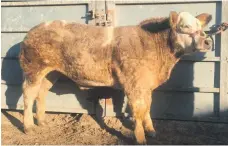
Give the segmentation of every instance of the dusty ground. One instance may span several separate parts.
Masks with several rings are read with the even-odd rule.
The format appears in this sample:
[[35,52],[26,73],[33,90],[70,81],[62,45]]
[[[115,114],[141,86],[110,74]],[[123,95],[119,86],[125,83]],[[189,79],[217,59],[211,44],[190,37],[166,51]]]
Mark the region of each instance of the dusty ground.
[[[109,128],[105,127],[107,130],[103,130],[100,126],[94,119],[96,118],[88,115],[74,114],[47,114],[48,127],[41,127],[36,126],[36,133],[38,134],[26,135],[24,134],[22,128],[22,116],[21,112],[6,111],[2,111],[1,116],[2,114],[2,144],[8,145],[9,144],[133,144],[132,131],[131,133],[132,123],[128,120],[124,120],[124,124],[118,119],[114,117],[106,117],[104,120],[106,124]],[[154,120],[155,129],[157,130],[157,138],[147,138],[149,144],[228,144],[228,124],[207,123],[199,122],[168,121],[160,120]]]

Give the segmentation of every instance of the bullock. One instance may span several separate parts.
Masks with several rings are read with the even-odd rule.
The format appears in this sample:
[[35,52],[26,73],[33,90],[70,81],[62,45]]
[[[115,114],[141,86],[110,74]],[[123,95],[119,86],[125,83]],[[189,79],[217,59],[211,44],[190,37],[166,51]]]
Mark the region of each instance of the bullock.
[[137,143],[142,144],[146,143],[145,134],[155,137],[155,132],[150,114],[150,108],[152,101],[151,95],[153,90],[163,83],[167,81],[174,66],[180,59],[183,55],[199,51],[206,51],[212,49],[212,40],[204,33],[203,28],[208,24],[212,17],[210,14],[203,13],[195,17],[187,12],[182,12],[178,13],[172,10],[167,18],[154,19],[154,18],[146,20],[135,26],[109,27],[101,27],[56,20],[51,22],[44,22],[34,27],[29,31],[21,44],[21,48],[19,58],[21,67],[24,73],[23,91],[24,103],[24,129],[25,133],[31,132],[34,124],[32,110],[33,103],[36,100],[38,125],[45,125],[45,97],[48,91],[59,78],[60,74],[54,74],[47,79],[47,75],[53,71],[58,72],[72,79],[78,86],[87,88],[100,87],[110,87],[123,90],[128,99],[128,104],[131,110],[135,125],[134,128],[134,133]]

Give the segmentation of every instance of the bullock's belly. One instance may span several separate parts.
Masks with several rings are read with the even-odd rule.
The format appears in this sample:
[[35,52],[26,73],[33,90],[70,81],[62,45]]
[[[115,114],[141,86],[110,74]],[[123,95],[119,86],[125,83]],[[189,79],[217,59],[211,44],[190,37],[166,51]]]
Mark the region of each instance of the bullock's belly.
[[95,87],[111,87],[117,89],[121,89],[121,86],[114,81],[112,82],[107,83],[106,81],[106,83],[97,81],[89,80],[85,80],[85,79],[83,80],[75,80],[75,81],[79,86],[84,87],[92,88]]
[[76,63],[69,67],[64,71],[66,75],[79,85],[88,87],[106,86],[110,87],[115,85],[115,81],[112,75],[112,73],[111,69],[108,64],[100,63],[88,62],[86,63],[80,64]]
[[69,77],[78,84],[82,86],[112,86],[116,83],[115,82],[111,75],[109,74],[102,74],[101,72],[97,71],[90,71],[86,72],[83,73],[81,72],[76,72]]

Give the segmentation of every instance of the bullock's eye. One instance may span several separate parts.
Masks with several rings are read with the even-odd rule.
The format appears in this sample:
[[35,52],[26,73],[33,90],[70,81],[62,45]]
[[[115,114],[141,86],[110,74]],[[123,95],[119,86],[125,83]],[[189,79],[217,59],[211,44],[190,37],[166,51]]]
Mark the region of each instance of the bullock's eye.
[[191,28],[191,26],[189,25],[185,25],[184,28]]

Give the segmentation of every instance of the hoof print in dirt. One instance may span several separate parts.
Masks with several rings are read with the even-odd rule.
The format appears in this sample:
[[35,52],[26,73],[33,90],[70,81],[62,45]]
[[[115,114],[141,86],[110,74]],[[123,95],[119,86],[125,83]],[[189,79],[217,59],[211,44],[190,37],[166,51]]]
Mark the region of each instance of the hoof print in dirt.
[[24,133],[28,135],[30,135],[34,133],[35,131],[34,127],[30,127],[28,128],[24,128]]
[[45,121],[41,122],[38,122],[38,126],[43,127],[48,126],[48,123]]

